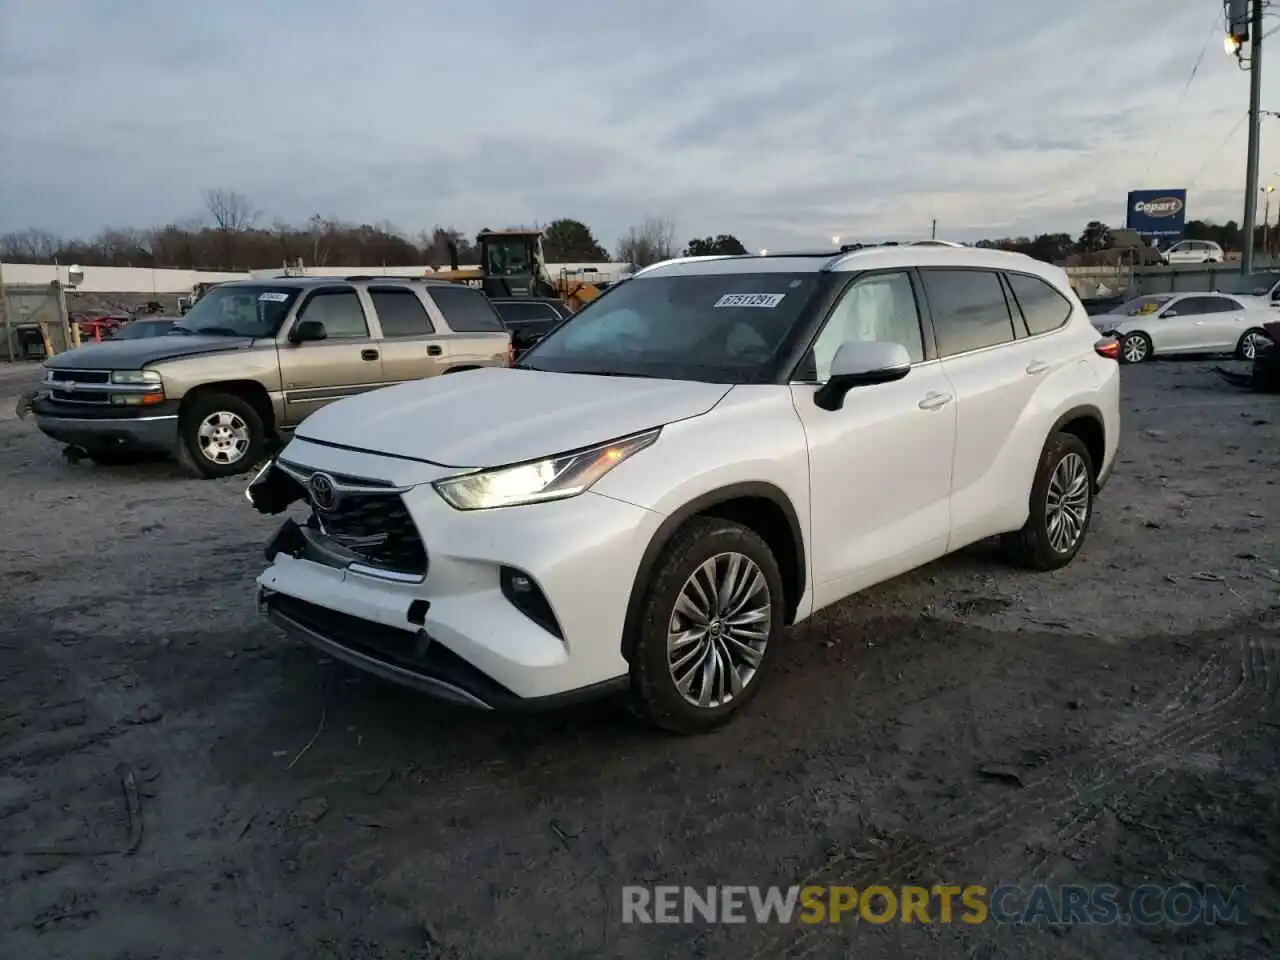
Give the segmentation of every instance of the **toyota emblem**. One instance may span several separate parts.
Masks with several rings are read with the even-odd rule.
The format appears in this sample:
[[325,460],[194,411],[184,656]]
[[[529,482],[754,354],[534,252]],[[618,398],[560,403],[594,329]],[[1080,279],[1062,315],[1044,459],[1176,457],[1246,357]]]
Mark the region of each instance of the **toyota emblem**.
[[308,488],[312,502],[317,509],[323,511],[331,511],[337,506],[338,498],[335,482],[332,477],[324,473],[314,473],[308,481]]

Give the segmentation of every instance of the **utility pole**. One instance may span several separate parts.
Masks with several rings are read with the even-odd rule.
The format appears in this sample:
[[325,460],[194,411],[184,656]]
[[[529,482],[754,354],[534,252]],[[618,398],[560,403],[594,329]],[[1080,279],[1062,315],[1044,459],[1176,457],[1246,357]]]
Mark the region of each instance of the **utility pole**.
[[931,233],[931,239],[936,239],[936,234],[937,222],[936,218],[932,220]]
[[[1235,54],[1240,65],[1251,73],[1250,82],[1249,128],[1241,273],[1247,275],[1253,271],[1259,173],[1262,51],[1264,0],[1227,0],[1227,49]],[[1241,55],[1241,48],[1246,39],[1250,45],[1250,53],[1247,61]]]

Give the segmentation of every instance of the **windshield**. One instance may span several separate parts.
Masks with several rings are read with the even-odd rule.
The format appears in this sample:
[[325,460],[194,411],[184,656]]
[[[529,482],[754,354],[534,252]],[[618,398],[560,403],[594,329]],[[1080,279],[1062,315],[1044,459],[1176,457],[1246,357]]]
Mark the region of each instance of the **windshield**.
[[1111,315],[1139,316],[1154,313],[1171,300],[1172,296],[1164,295],[1140,297],[1127,301],[1111,311]]
[[818,285],[820,274],[764,273],[635,278],[617,287],[573,316],[534,347],[516,366],[547,371],[626,376],[642,376],[727,383],[765,382]]
[[172,328],[172,332],[251,337],[274,337],[300,292],[297,288],[250,284],[230,284],[213,288]]

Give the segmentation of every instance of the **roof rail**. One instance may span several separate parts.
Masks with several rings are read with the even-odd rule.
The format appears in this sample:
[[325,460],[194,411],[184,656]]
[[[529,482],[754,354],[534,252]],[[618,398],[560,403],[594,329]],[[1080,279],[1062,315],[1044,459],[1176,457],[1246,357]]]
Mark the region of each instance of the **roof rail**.
[[644,267],[634,272],[631,276],[636,277],[640,276],[659,267],[683,263],[727,259],[738,255],[723,255],[686,256],[667,259]]

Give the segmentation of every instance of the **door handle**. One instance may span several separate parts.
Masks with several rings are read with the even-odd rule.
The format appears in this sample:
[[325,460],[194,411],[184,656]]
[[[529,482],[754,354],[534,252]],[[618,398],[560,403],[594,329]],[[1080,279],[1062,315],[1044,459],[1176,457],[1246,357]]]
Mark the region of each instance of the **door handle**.
[[1042,361],[1034,361],[1026,367],[1026,373],[1029,375],[1037,375],[1046,371],[1049,369],[1049,363]]
[[428,356],[437,357],[443,354],[442,348],[438,345],[428,345],[426,352]]
[[948,403],[954,398],[949,394],[945,394],[934,392],[930,392],[918,403],[919,409],[932,411],[939,409]]
[[363,349],[361,352],[361,359],[367,361],[373,361],[378,359],[380,353],[375,349]]

